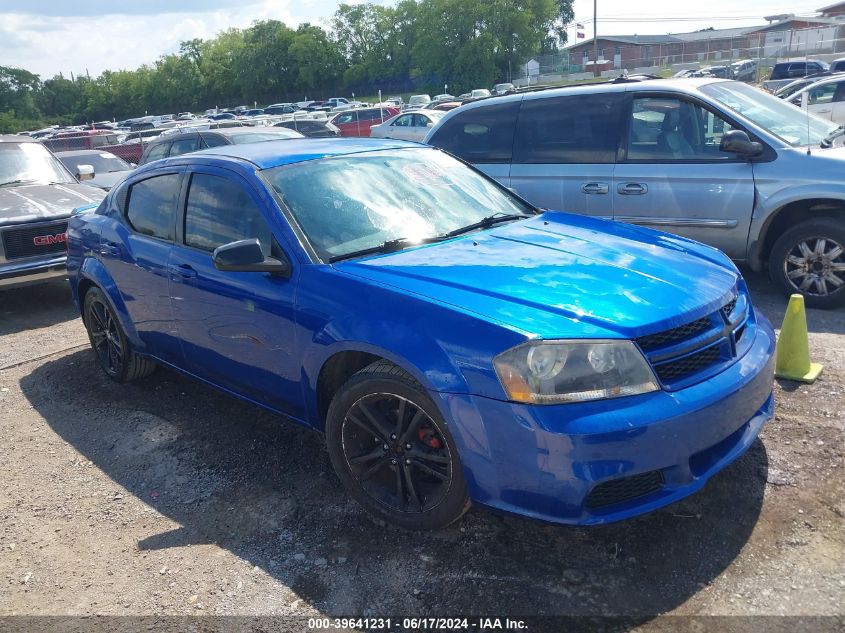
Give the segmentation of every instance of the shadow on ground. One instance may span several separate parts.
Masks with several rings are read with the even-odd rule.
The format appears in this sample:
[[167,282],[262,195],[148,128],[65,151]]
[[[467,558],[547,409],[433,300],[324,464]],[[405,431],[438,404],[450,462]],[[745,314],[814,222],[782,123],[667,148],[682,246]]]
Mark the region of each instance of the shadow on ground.
[[7,290],[0,290],[0,336],[11,334],[28,330],[47,327],[72,320],[79,317],[79,313],[73,303],[67,281],[63,279],[58,279],[51,282]]
[[[755,307],[765,315],[776,328],[780,328],[789,298],[771,282],[766,273],[756,273],[744,267],[742,273],[749,287]],[[809,332],[837,334],[845,334],[845,308],[841,307],[835,309],[825,310],[807,309],[807,320]]]
[[[768,462],[765,447],[758,441],[745,456],[718,476],[699,494],[663,510],[628,522],[588,529],[550,526],[473,509],[454,526],[435,533],[408,533],[375,525],[345,496],[330,467],[320,436],[170,371],[160,370],[148,379],[129,385],[117,385],[101,375],[87,349],[43,364],[20,381],[25,396],[53,429],[118,484],[183,527],[166,533],[138,535],[140,549],[158,549],[197,543],[215,543],[268,572],[321,612],[334,615],[399,614],[596,614],[651,615],[671,610],[702,589],[730,565],[748,539],[761,510]],[[315,566],[317,557],[329,560],[327,566]]]

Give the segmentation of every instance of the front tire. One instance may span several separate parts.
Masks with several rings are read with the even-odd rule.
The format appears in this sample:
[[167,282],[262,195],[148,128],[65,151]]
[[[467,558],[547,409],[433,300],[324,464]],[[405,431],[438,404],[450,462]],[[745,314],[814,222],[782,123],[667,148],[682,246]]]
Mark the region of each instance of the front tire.
[[378,361],[352,376],[339,390],[331,402],[326,419],[326,438],[331,461],[341,481],[352,497],[377,518],[406,529],[427,530],[445,527],[462,516],[469,506],[466,484],[454,441],[445,421],[434,403],[421,386],[408,374],[390,362]]
[[841,220],[830,218],[818,218],[801,223],[785,232],[774,244],[769,259],[769,269],[771,277],[787,294],[798,293],[803,295],[805,303],[808,307],[825,309],[839,306],[845,303],[845,229]]
[[92,288],[85,294],[84,303],[83,318],[92,348],[101,367],[108,376],[117,382],[127,382],[147,376],[155,370],[156,366],[154,361],[137,355],[132,349],[122,328],[110,304],[103,293],[99,288]]

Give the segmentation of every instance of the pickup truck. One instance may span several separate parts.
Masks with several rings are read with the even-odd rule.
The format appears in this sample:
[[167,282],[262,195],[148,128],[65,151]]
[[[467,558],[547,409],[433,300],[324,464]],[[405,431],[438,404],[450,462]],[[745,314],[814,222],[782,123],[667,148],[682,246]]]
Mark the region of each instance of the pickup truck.
[[98,203],[106,195],[102,190],[79,183],[55,156],[40,143],[25,136],[11,135],[0,135],[0,290],[36,283],[66,275],[66,232],[68,220],[75,208]]

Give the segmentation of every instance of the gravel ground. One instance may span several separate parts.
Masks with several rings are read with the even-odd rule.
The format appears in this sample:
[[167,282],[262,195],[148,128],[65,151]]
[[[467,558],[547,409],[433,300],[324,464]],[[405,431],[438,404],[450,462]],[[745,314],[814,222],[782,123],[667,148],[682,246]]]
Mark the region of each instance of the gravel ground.
[[[811,353],[826,369],[815,385],[777,384],[777,414],[750,451],[691,498],[633,521],[593,528],[554,527],[474,509],[460,522],[438,533],[412,534],[374,525],[340,489],[319,436],[168,370],[127,386],[114,384],[96,367],[64,282],[0,293],[0,544],[0,615],[184,614],[299,615],[621,614],[626,615],[842,615],[845,602],[845,441],[845,311],[809,311]],[[776,325],[781,321],[786,302],[762,278],[750,276],[756,304]]]

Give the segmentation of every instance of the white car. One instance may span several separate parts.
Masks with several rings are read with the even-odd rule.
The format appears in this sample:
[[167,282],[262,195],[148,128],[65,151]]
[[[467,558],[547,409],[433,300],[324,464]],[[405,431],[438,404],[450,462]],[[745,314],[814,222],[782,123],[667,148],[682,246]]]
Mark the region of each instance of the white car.
[[845,123],[845,74],[836,74],[813,83],[796,92],[788,98],[791,103],[820,117],[841,124]]
[[480,98],[491,97],[491,92],[487,89],[473,89],[470,94],[470,98],[475,99]]
[[378,138],[387,138],[416,141],[421,142],[433,125],[444,116],[447,112],[432,110],[418,110],[397,115],[371,128],[371,137]]

